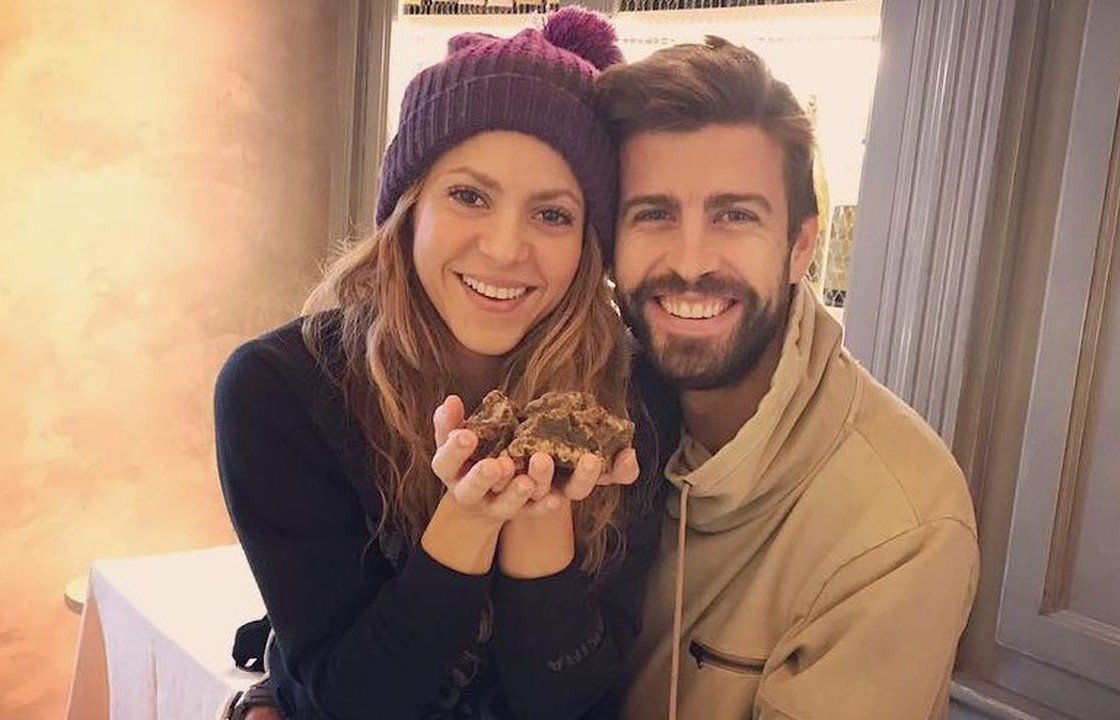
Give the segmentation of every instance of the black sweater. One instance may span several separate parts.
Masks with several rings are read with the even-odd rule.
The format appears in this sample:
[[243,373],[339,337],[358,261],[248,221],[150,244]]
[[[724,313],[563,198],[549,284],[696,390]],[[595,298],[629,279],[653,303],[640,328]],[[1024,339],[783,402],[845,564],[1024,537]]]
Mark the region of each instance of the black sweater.
[[[510,579],[495,571],[485,576],[468,576],[448,568],[392,533],[372,534],[382,513],[368,446],[340,396],[304,345],[298,319],[236,349],[217,378],[215,398],[218,466],[228,510],[264,600],[277,640],[270,667],[281,708],[289,718],[568,718],[610,715],[622,658],[639,630],[642,596],[660,532],[656,497],[644,504],[628,525],[625,555],[592,585],[573,565],[553,576],[529,580]],[[659,444],[640,414],[637,447],[645,483],[655,483]],[[328,353],[340,353],[335,335],[327,333]],[[480,631],[480,618],[490,613],[492,632]]]

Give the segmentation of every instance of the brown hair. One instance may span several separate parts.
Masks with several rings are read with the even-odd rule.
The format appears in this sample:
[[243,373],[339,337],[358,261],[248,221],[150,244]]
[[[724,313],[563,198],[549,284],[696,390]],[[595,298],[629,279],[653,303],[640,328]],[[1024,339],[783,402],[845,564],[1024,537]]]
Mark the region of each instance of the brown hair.
[[[444,486],[429,468],[435,448],[432,430],[432,412],[457,386],[455,369],[451,362],[454,339],[419,282],[412,258],[412,213],[422,188],[422,180],[403,193],[389,218],[373,232],[344,249],[304,305],[303,337],[311,351],[322,363],[326,310],[338,308],[341,314],[340,337],[343,354],[334,378],[374,453],[375,483],[384,505],[379,532],[389,525],[417,544],[442,495]],[[562,301],[504,358],[500,388],[521,405],[549,390],[579,390],[594,393],[610,411],[626,417],[630,354],[623,324],[613,306],[599,243],[590,228],[584,234],[578,271]],[[596,574],[607,560],[622,549],[623,508],[619,486],[600,487],[573,508],[577,551],[583,572]]]
[[646,59],[632,64],[614,66],[604,71],[596,81],[596,100],[608,119],[614,139],[620,144],[638,132],[689,132],[711,124],[744,124],[758,126],[784,148],[784,176],[788,207],[790,240],[794,240],[803,220],[818,213],[812,175],[814,139],[811,121],[786,84],[774,78],[765,63],[756,53],[715,36],[707,36],[704,44],[683,44],[659,50]]

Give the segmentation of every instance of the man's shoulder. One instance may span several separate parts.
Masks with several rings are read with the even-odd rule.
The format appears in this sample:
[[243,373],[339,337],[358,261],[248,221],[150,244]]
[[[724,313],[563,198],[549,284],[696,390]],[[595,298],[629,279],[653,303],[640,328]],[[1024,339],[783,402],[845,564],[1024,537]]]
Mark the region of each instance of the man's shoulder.
[[[876,564],[885,568],[901,562],[901,556],[915,558],[942,551],[942,547],[976,547],[976,527],[972,502],[964,475],[941,439],[911,408],[869,377],[855,414],[840,443],[815,472],[783,524],[791,566],[795,563],[804,582],[799,585],[802,604],[813,600],[821,588],[845,568]],[[954,572],[964,572],[973,557],[965,552]],[[848,579],[857,584],[871,577],[858,574]]]
[[863,386],[858,407],[838,446],[816,470],[790,516],[795,526],[820,539],[819,550],[827,564],[843,562],[895,537],[948,523],[975,536],[975,520],[971,498],[963,473],[942,440],[916,412],[868,376]]
[[920,524],[943,518],[957,519],[975,530],[975,522],[972,501],[964,474],[944,441],[916,411],[878,382],[868,376],[858,409],[845,442],[849,451],[866,457],[866,466],[872,475],[890,489],[902,495],[913,514],[914,523]]

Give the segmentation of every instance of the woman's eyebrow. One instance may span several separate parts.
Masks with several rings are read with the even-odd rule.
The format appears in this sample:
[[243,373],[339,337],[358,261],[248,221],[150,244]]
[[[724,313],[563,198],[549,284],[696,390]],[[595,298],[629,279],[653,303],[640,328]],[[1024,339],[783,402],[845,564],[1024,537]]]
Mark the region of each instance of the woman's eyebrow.
[[[466,166],[459,166],[446,171],[447,175],[457,173],[469,176],[477,183],[487,189],[497,193],[502,192],[502,184],[497,180],[476,169]],[[567,188],[553,188],[533,193],[529,198],[529,202],[543,202],[565,197],[569,199],[579,207],[584,206],[580,195]]]
[[460,173],[470,176],[474,181],[488,189],[493,191],[500,192],[502,188],[501,184],[495,179],[479,171],[467,166],[460,166],[446,171],[447,174]]
[[565,197],[569,199],[578,207],[582,207],[583,203],[581,197],[576,193],[566,188],[556,188],[533,193],[529,198],[530,202],[545,202],[554,200]]

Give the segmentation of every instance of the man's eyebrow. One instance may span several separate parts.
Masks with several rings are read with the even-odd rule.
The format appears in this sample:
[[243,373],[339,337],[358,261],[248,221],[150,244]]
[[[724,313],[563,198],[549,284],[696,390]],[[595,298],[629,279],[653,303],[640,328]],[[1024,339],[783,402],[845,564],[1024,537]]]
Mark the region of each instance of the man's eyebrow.
[[737,203],[752,203],[757,205],[765,212],[769,214],[773,213],[772,207],[768,199],[763,195],[756,193],[723,193],[708,198],[705,202],[705,207],[710,211],[716,209],[724,208]]
[[620,209],[620,214],[625,215],[633,208],[640,205],[648,205],[673,209],[679,209],[680,204],[677,199],[667,194],[647,194],[645,195],[640,195],[629,198],[623,203]]

